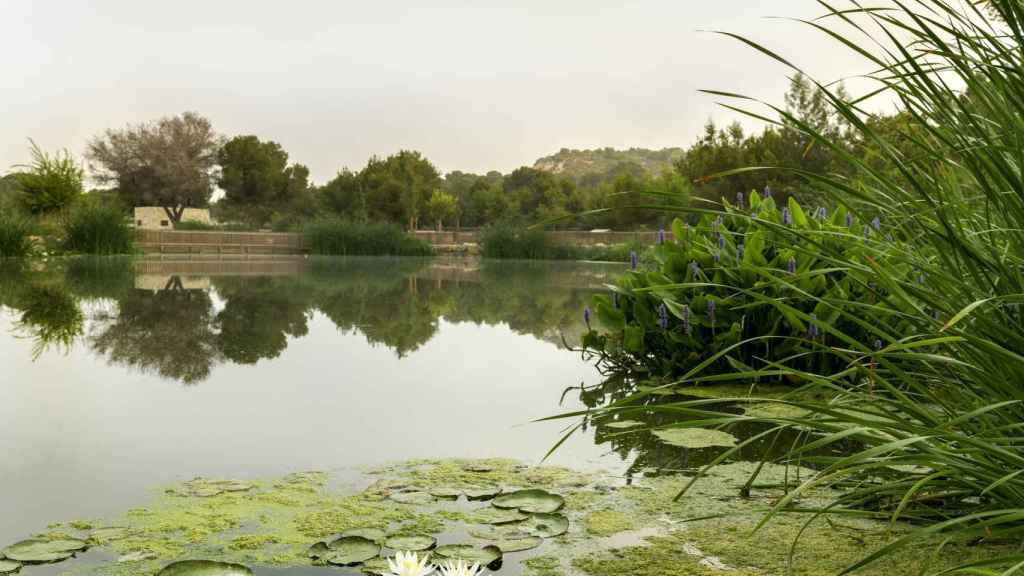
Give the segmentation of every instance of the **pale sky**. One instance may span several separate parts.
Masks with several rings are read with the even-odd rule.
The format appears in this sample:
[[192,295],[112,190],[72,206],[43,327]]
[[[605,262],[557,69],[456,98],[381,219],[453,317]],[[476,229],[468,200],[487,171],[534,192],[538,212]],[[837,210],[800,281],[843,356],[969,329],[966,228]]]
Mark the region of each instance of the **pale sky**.
[[50,150],[65,147],[80,156],[89,138],[105,129],[193,110],[209,117],[224,135],[250,134],[280,142],[293,160],[310,166],[314,182],[323,183],[343,167],[361,168],[371,155],[384,156],[402,149],[420,149],[441,171],[508,171],[563,148],[686,146],[693,142],[710,116],[725,123],[735,117],[697,89],[722,89],[780,102],[788,82],[786,69],[739,42],[699,30],[722,29],[746,35],[773,48],[821,78],[831,80],[867,71],[848,51],[806,27],[766,16],[814,17],[822,12],[814,0],[592,0],[440,1],[410,0],[265,2],[224,0],[158,2],[137,0],[0,0],[0,100],[0,172],[28,160],[28,137]]

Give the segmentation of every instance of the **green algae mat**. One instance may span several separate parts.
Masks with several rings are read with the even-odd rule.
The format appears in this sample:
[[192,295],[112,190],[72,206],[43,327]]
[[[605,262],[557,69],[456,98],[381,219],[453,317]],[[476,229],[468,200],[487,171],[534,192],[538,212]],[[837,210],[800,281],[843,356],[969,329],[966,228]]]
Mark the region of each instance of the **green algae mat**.
[[[387,558],[401,551],[429,555],[434,562],[460,558],[486,565],[494,574],[620,576],[833,574],[904,533],[901,527],[850,516],[811,521],[790,559],[790,546],[809,516],[785,515],[754,531],[765,510],[814,471],[766,464],[748,490],[744,490],[756,463],[725,464],[696,479],[693,490],[676,503],[672,499],[693,477],[683,476],[625,479],[555,467],[539,467],[506,460],[418,460],[367,471],[368,487],[359,491],[333,489],[325,472],[302,472],[275,479],[198,479],[162,489],[147,505],[106,518],[67,521],[52,525],[46,534],[27,534],[21,542],[0,543],[0,574],[32,574],[40,563],[59,563],[60,574],[195,576],[241,576],[284,569],[335,570],[340,566],[348,573],[388,574]],[[993,555],[999,547],[951,542],[937,555],[929,542],[857,573],[879,575],[929,573],[969,558],[980,559]],[[828,501],[829,493],[806,494],[799,504],[810,509]]]

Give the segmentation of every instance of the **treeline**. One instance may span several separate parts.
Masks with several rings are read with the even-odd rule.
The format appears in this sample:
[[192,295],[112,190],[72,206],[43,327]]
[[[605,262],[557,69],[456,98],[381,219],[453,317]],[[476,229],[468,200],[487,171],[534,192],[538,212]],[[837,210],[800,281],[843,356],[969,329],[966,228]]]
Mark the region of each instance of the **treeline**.
[[[90,194],[128,209],[135,206],[163,206],[169,221],[178,226],[186,207],[208,207],[220,223],[251,228],[297,229],[314,220],[329,219],[396,223],[406,228],[483,227],[496,223],[546,223],[553,228],[599,228],[628,229],[665,227],[664,214],[649,207],[690,204],[697,198],[712,202],[768,187],[812,205],[821,201],[804,175],[841,173],[848,164],[838,161],[846,152],[868,158],[878,153],[857,138],[844,120],[833,112],[822,92],[803,76],[793,77],[780,121],[755,134],[746,134],[738,122],[722,128],[709,121],[702,136],[688,148],[575,151],[567,149],[506,174],[493,171],[482,175],[455,171],[443,175],[421,152],[404,150],[386,157],[373,157],[360,170],[343,169],[322,186],[311,183],[307,166],[293,162],[280,144],[248,134],[227,138],[215,132],[209,120],[193,112],[108,131],[90,140],[85,155],[90,175],[104,187]],[[33,162],[6,176],[0,189],[0,206],[16,206],[35,216],[60,211],[83,195],[84,169],[66,150],[51,156],[32,144]],[[802,124],[829,135],[834,147],[811,145],[799,129]],[[869,119],[898,131],[902,123],[899,117]],[[751,166],[795,170],[749,170],[722,177],[725,172]],[[224,192],[213,202],[217,188]]]

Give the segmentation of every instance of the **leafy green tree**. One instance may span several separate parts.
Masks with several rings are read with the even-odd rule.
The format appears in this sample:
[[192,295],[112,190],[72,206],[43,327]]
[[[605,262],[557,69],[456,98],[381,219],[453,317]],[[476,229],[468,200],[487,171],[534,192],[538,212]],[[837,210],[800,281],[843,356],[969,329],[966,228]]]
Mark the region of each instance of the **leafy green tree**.
[[31,164],[19,166],[24,170],[14,176],[21,191],[20,200],[25,208],[33,214],[49,213],[67,208],[83,194],[83,170],[66,149],[51,155],[42,150],[35,142],[30,140]]
[[361,175],[344,168],[333,179],[317,190],[317,195],[321,204],[325,210],[336,216],[359,221],[365,221],[368,215],[367,210],[366,197],[364,193]]
[[171,222],[178,223],[186,207],[203,207],[207,205],[212,194],[217,155],[223,139],[215,133],[209,120],[192,111],[179,115],[115,130],[111,129],[96,137],[88,144],[86,156],[97,180],[117,188],[126,203],[135,206],[162,206]]
[[426,211],[430,218],[435,222],[438,231],[442,230],[443,221],[454,219],[458,213],[458,204],[456,198],[452,195],[441,190],[435,190],[427,203]]
[[217,160],[221,170],[217,184],[225,191],[224,201],[227,206],[253,225],[264,225],[275,210],[279,211],[308,190],[309,169],[300,164],[288,165],[288,155],[277,142],[270,141],[262,142],[255,135],[233,137],[217,152]]
[[433,165],[417,151],[403,151],[384,159],[372,158],[360,174],[366,201],[368,217],[372,220],[385,220],[398,223],[405,223],[409,229],[415,229],[433,190],[441,187],[442,183],[439,173]]

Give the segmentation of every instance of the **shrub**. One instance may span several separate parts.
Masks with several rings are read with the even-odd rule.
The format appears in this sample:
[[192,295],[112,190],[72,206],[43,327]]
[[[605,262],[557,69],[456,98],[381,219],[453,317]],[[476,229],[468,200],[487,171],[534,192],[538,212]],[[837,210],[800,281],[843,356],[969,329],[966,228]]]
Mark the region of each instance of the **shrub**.
[[27,257],[32,251],[32,242],[30,238],[32,231],[32,227],[28,219],[11,214],[0,214],[0,259]]
[[580,252],[574,247],[555,243],[547,233],[540,229],[523,228],[509,223],[500,223],[489,226],[481,232],[482,255],[487,258],[504,259],[547,259],[551,260],[568,259],[576,259]]
[[21,200],[28,211],[34,214],[52,212],[64,209],[72,205],[83,193],[83,171],[66,150],[53,155],[48,154],[31,141],[32,164],[21,167],[27,170],[17,174],[16,178],[21,190]]
[[133,252],[134,233],[122,211],[116,207],[105,203],[88,201],[80,203],[69,212],[63,223],[63,237],[62,248],[67,251],[87,254],[102,255],[127,254]]
[[[832,356],[815,353],[819,348],[834,345],[850,346],[877,341],[891,342],[894,333],[903,333],[896,310],[872,309],[874,318],[888,325],[888,334],[869,323],[842,316],[843,311],[872,305],[886,295],[873,276],[860,268],[834,266],[838,260],[867,264],[867,255],[886,265],[878,249],[888,243],[875,228],[869,231],[870,246],[860,232],[864,225],[841,207],[828,217],[823,207],[808,216],[793,198],[780,210],[772,198],[751,194],[752,217],[730,205],[723,215],[706,214],[692,229],[676,219],[672,234],[653,250],[655,271],[634,270],[621,279],[613,294],[595,297],[596,320],[607,332],[589,331],[583,343],[608,369],[618,371],[641,369],[659,376],[680,376],[713,358],[713,364],[704,367],[705,374],[766,368],[785,359],[802,368],[828,371],[833,368]],[[826,333],[824,325],[832,323],[839,333]]]
[[398,226],[390,223],[368,223],[329,219],[316,221],[306,225],[303,230],[306,245],[312,254],[323,255],[381,255],[404,256],[427,256],[434,253],[429,243],[411,236]]

